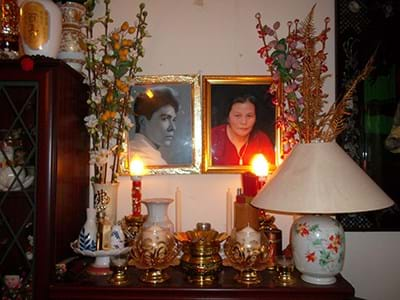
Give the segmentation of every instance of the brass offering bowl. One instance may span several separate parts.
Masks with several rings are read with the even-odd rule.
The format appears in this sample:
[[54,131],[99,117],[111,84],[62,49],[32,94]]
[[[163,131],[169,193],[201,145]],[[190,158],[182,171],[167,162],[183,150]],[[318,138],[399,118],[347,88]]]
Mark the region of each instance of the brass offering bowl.
[[183,253],[180,264],[186,275],[189,282],[199,285],[206,285],[214,283],[218,275],[222,268],[222,259],[219,253],[220,249],[220,244],[229,236],[225,233],[219,233],[211,228],[210,223],[197,223],[195,230],[184,232],[179,232],[175,234],[175,238],[183,244]]

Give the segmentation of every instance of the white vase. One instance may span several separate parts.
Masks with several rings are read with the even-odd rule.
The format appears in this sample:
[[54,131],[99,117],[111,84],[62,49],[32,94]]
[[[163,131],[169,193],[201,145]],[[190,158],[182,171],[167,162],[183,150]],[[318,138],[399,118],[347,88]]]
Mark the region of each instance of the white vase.
[[79,3],[73,2],[67,2],[59,5],[62,13],[62,32],[61,43],[59,51],[57,57],[65,62],[77,71],[80,72],[85,61],[85,52],[82,46],[84,44],[84,40],[85,36],[81,30],[82,26],[82,19],[85,14],[86,10],[85,6]]
[[144,203],[147,209],[148,214],[143,225],[143,229],[148,228],[156,224],[159,226],[174,232],[174,226],[168,216],[168,208],[169,204],[173,202],[173,199],[169,198],[149,198],[141,200],[143,204]]
[[112,226],[111,235],[111,248],[114,249],[121,249],[125,247],[125,236],[122,229],[121,225],[117,224]]
[[108,250],[112,248],[111,241],[112,226],[116,223],[118,192],[119,183],[109,183],[101,184],[93,183],[94,206],[97,212],[98,229],[99,235],[97,242],[97,250]]
[[97,234],[96,213],[96,209],[92,208],[87,208],[86,213],[87,218],[79,234],[79,249],[82,250],[96,251],[96,240]]
[[104,208],[105,215],[105,219],[107,219],[112,225],[117,223],[116,222],[117,207],[118,193],[119,183],[104,183],[106,184],[93,183],[94,206],[99,213],[99,204]]
[[20,9],[21,13],[20,22],[20,32],[21,40],[24,52],[27,55],[41,55],[56,58],[60,46],[62,27],[62,17],[60,8],[51,0],[26,0],[21,3]]

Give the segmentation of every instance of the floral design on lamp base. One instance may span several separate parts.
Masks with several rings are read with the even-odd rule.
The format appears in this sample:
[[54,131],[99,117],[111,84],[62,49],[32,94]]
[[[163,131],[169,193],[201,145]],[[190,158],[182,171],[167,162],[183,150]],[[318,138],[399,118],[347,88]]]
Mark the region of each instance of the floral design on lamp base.
[[320,285],[328,285],[336,282],[335,275],[339,274],[343,268],[345,248],[345,238],[343,229],[341,225],[338,221],[333,219],[328,216],[321,216],[307,215],[296,220],[292,225],[291,234],[293,253],[296,268],[302,273],[301,278],[307,282]]

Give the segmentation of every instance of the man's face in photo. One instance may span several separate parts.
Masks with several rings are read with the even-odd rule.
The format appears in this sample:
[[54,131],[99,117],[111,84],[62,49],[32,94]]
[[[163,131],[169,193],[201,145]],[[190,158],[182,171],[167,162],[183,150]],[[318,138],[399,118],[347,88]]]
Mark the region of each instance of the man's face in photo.
[[176,129],[176,113],[174,108],[170,105],[165,105],[154,112],[150,120],[145,120],[146,123],[143,134],[154,143],[157,148],[161,146],[170,146],[174,137]]

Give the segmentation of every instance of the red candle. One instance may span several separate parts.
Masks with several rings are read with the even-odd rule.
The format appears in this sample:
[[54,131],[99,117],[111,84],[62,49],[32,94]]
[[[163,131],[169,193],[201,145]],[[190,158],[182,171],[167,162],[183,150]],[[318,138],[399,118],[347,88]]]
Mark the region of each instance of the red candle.
[[132,212],[133,216],[140,216],[141,214],[141,181],[140,177],[136,178],[133,177],[132,182],[131,201],[132,199]]
[[258,176],[255,175],[249,172],[246,172],[242,174],[242,178],[243,194],[246,196],[254,197],[257,194],[258,190]]
[[134,157],[130,162],[130,172],[132,183],[131,199],[132,203],[132,215],[135,216],[141,216],[141,177],[145,172],[145,170],[143,162],[139,157]]

